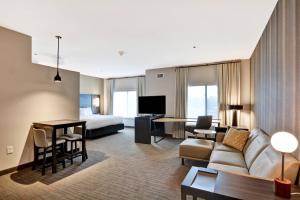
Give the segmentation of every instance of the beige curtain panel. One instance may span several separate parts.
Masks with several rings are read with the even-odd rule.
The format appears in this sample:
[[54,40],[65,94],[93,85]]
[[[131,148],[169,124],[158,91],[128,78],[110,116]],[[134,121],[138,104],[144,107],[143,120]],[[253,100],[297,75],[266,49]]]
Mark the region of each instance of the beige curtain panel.
[[105,80],[105,93],[104,110],[106,115],[112,115],[113,113],[113,98],[114,90],[115,80],[113,79],[107,79],[109,80]]
[[[217,65],[218,76],[218,80],[219,102],[219,116],[222,125],[231,125],[232,121],[232,111],[228,110],[226,110],[226,105],[230,105],[231,104],[235,105],[240,104],[241,74],[241,62],[238,62],[234,63],[226,63]],[[238,112],[238,122],[240,117]]]
[[[187,99],[188,78],[188,68],[177,68],[175,69],[176,75],[176,87],[175,106],[175,117],[178,118],[184,118],[186,117]],[[174,134],[173,137],[178,138],[184,138],[185,136],[185,128],[184,130],[185,124],[183,123],[176,123],[175,125],[176,129]]]
[[136,96],[145,96],[146,94],[146,81],[144,76],[140,77],[137,77],[137,87],[138,95]]

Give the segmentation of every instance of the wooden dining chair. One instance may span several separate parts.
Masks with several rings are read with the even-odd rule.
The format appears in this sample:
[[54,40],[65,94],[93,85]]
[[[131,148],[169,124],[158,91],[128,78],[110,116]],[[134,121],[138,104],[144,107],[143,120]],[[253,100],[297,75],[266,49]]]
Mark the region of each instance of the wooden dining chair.
[[[38,164],[40,154],[41,156],[42,154],[42,175],[45,175],[45,170],[47,158],[47,153],[52,153],[52,138],[48,137],[46,131],[43,129],[37,129],[33,128],[34,144],[34,155],[33,170],[35,169]],[[60,159],[64,169],[65,167],[65,148],[66,140],[59,138],[58,138],[56,142],[56,148],[60,151],[61,155]]]

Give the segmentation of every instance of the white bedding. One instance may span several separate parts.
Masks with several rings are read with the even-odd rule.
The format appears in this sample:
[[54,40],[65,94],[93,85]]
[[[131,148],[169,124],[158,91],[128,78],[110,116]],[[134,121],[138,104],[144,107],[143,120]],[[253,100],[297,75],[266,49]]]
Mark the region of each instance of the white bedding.
[[86,128],[89,129],[95,129],[111,125],[120,124],[124,123],[123,122],[123,119],[120,117],[110,115],[106,115],[92,114],[93,115],[88,115],[80,116],[80,120],[82,120],[86,121]]

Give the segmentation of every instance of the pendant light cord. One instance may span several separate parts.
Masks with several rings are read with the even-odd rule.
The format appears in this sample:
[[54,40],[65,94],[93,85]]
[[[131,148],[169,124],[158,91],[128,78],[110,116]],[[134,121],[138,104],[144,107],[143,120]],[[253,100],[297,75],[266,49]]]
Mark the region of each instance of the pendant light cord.
[[56,36],[58,40],[58,44],[57,55],[57,74],[59,74],[59,69],[58,71],[59,65],[59,54],[60,46],[60,42],[61,36]]

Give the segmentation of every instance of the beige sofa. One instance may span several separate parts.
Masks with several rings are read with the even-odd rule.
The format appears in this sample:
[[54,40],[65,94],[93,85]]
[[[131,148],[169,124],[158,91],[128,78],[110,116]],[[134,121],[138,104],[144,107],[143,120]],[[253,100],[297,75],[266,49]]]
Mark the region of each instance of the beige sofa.
[[[280,177],[281,169],[281,154],[272,148],[270,144],[270,137],[259,129],[253,129],[250,134],[249,138],[242,152],[225,145],[220,141],[216,142],[198,139],[187,139],[180,144],[179,155],[182,159],[184,165],[184,159],[202,160],[206,160],[209,162],[207,167],[212,169],[248,175],[269,179],[273,179],[276,177]],[[285,177],[289,179],[294,183],[297,177],[300,162],[290,155],[286,155],[285,160]]]

